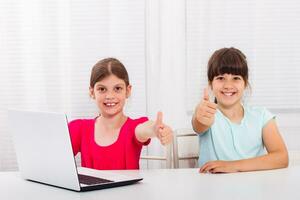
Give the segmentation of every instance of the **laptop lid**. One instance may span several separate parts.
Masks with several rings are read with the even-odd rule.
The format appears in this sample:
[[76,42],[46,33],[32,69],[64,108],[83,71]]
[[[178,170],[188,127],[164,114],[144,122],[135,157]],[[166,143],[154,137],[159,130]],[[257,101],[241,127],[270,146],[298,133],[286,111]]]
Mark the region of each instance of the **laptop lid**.
[[77,174],[77,170],[72,150],[72,147],[69,134],[67,120],[65,114],[34,112],[26,111],[8,110],[8,121],[11,132],[13,135],[13,139],[17,156],[17,160],[21,176],[25,179],[31,180],[56,186],[79,191],[80,187]]

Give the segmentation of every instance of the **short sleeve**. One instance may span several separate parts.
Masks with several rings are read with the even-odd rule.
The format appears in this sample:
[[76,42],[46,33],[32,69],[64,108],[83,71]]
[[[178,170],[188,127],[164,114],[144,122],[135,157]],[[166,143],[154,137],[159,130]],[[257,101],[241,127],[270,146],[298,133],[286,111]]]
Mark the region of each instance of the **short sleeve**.
[[262,111],[262,122],[263,128],[271,119],[275,119],[275,115],[270,112],[270,111],[265,108],[263,108]]
[[208,133],[211,129],[211,127],[206,130],[207,131],[201,132],[197,132],[199,138],[200,138],[205,135],[208,134]]
[[70,136],[73,150],[73,154],[75,155],[79,152],[81,151],[81,125],[82,120],[75,120],[73,121],[72,121],[68,124]]
[[[147,117],[140,117],[142,118],[135,119],[133,125],[133,127],[132,127],[134,131],[134,133],[135,133],[135,129],[138,125],[143,123],[149,120]],[[150,138],[145,142],[141,143],[143,142],[141,142],[137,139],[135,134],[134,135],[134,142],[139,146],[144,146],[142,145],[146,146],[150,143],[151,139]]]

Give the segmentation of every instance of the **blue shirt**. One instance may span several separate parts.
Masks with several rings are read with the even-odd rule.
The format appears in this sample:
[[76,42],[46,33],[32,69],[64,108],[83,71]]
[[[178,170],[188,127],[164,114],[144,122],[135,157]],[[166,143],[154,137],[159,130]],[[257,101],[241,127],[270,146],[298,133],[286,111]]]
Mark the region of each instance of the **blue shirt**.
[[244,116],[239,124],[231,122],[220,110],[217,110],[215,117],[215,121],[213,125],[205,132],[199,135],[200,148],[200,152],[199,165],[201,166],[209,161],[218,160],[237,160],[250,158],[259,156],[265,154],[264,146],[262,138],[262,128],[272,119],[276,117],[266,109],[262,107],[256,107],[244,106]]

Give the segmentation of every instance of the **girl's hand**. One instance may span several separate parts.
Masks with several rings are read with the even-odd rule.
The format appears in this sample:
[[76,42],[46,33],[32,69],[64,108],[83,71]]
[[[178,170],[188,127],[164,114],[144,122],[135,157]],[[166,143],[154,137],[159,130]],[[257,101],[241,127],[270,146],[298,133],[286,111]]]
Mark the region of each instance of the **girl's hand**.
[[215,117],[216,110],[217,108],[217,104],[214,103],[209,101],[208,88],[205,88],[204,91],[203,99],[202,100],[199,104],[196,109],[195,116],[196,120],[203,125],[209,127],[213,124]]
[[172,142],[173,136],[173,132],[171,128],[163,123],[163,116],[162,112],[158,112],[157,114],[157,118],[154,125],[154,129],[156,137],[159,139],[162,145],[166,145]]
[[200,173],[229,173],[238,172],[238,170],[236,166],[236,162],[234,161],[224,161],[219,160],[215,161],[211,161],[204,164],[199,170]]

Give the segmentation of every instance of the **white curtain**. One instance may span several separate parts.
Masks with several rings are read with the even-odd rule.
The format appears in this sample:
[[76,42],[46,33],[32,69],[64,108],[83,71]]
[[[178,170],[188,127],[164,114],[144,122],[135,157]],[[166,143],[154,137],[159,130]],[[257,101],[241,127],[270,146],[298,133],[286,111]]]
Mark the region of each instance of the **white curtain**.
[[[186,104],[185,91],[186,87],[185,83],[186,69],[186,51],[185,8],[185,0],[146,0],[146,52],[147,84],[147,110],[152,119],[155,119],[157,111],[162,111],[164,115],[164,122],[169,125],[174,129],[182,127],[190,127],[190,118],[187,114],[186,109]],[[156,140],[149,146],[148,153],[151,155],[163,154],[162,148],[157,140]],[[157,165],[157,162],[152,165]]]
[[181,120],[185,118],[186,113],[186,109],[184,105],[186,99],[184,95],[185,85],[186,62],[185,49],[185,36],[185,0],[166,0],[162,1],[156,0],[149,0],[146,7],[147,11],[146,14],[146,51],[147,83],[147,110],[149,115],[155,118],[156,112],[160,110],[164,112],[165,120],[168,124],[175,128],[176,128],[185,124]]

